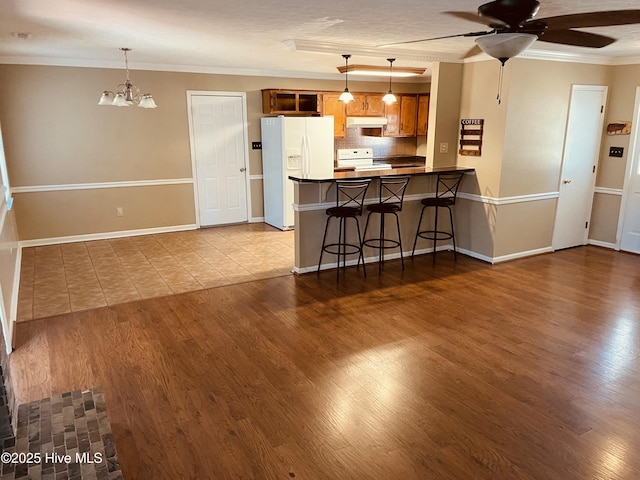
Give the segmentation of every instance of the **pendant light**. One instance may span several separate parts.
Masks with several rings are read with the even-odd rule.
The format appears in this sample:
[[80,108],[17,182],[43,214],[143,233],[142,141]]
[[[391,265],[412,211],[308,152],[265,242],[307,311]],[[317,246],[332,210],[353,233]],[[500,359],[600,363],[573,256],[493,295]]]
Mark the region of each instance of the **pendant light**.
[[352,55],[346,54],[341,55],[345,60],[345,68],[346,66],[345,75],[345,88],[344,92],[339,96],[339,101],[346,103],[350,103],[348,102],[354,101],[354,97],[350,92],[348,88],[348,61],[351,56]]
[[389,58],[386,60],[390,63],[389,78],[389,89],[387,93],[383,96],[382,101],[388,105],[393,104],[398,102],[395,96],[392,92],[392,68],[393,62],[397,59],[393,58]]

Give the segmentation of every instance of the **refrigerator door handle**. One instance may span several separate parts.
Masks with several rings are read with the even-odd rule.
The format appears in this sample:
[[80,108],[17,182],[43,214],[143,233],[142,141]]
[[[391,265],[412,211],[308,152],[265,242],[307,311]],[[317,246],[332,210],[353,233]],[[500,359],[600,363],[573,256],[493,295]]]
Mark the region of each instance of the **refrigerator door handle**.
[[309,142],[306,133],[302,138],[302,150],[301,154],[302,158],[302,172],[303,178],[308,178],[310,173],[310,155]]

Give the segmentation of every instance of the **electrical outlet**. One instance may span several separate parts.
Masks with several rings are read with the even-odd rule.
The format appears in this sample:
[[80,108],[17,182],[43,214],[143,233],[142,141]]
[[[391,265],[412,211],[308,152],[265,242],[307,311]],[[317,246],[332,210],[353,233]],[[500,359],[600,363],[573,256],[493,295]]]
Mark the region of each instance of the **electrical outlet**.
[[252,149],[254,150],[258,150],[262,149],[262,143],[260,142],[252,142]]
[[116,215],[117,217],[121,217],[124,216],[124,211],[123,207],[116,207]]
[[619,157],[619,158],[623,157],[624,149],[623,147],[610,147],[609,153],[609,157]]
[[440,143],[440,153],[448,153],[448,143]]

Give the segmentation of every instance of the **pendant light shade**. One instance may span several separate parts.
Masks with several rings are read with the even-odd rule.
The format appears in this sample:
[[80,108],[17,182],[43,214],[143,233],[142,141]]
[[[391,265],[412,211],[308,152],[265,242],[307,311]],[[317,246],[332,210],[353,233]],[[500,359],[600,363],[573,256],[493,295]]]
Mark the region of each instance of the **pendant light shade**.
[[[348,88],[348,73],[349,72],[345,71],[345,89],[339,98],[339,101],[347,103],[354,101],[354,97],[350,92]],[[352,55],[346,54],[341,55],[345,60],[345,66],[348,71],[348,61],[351,56]]]
[[98,105],[104,106],[105,105],[124,107],[136,105],[142,108],[158,108],[150,93],[141,94],[139,88],[132,83],[129,77],[128,59],[127,54],[132,49],[128,48],[120,48],[124,52],[126,73],[126,79],[123,84],[119,84],[114,92],[106,90],[101,95]]
[[395,60],[395,58],[389,58],[386,60],[390,63],[389,78],[389,89],[387,93],[383,96],[382,101],[388,105],[392,104],[397,103],[397,99],[392,92],[392,73],[393,63]]

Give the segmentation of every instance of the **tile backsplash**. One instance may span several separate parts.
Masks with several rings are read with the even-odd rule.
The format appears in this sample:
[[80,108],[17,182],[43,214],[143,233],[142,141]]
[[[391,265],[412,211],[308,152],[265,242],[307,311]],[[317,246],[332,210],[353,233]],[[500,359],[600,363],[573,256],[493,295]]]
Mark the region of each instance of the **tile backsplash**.
[[362,129],[358,128],[347,128],[345,138],[334,138],[335,149],[364,148],[372,148],[374,157],[397,156],[412,156],[416,154],[417,142],[417,137],[383,137],[367,136],[362,134]]

